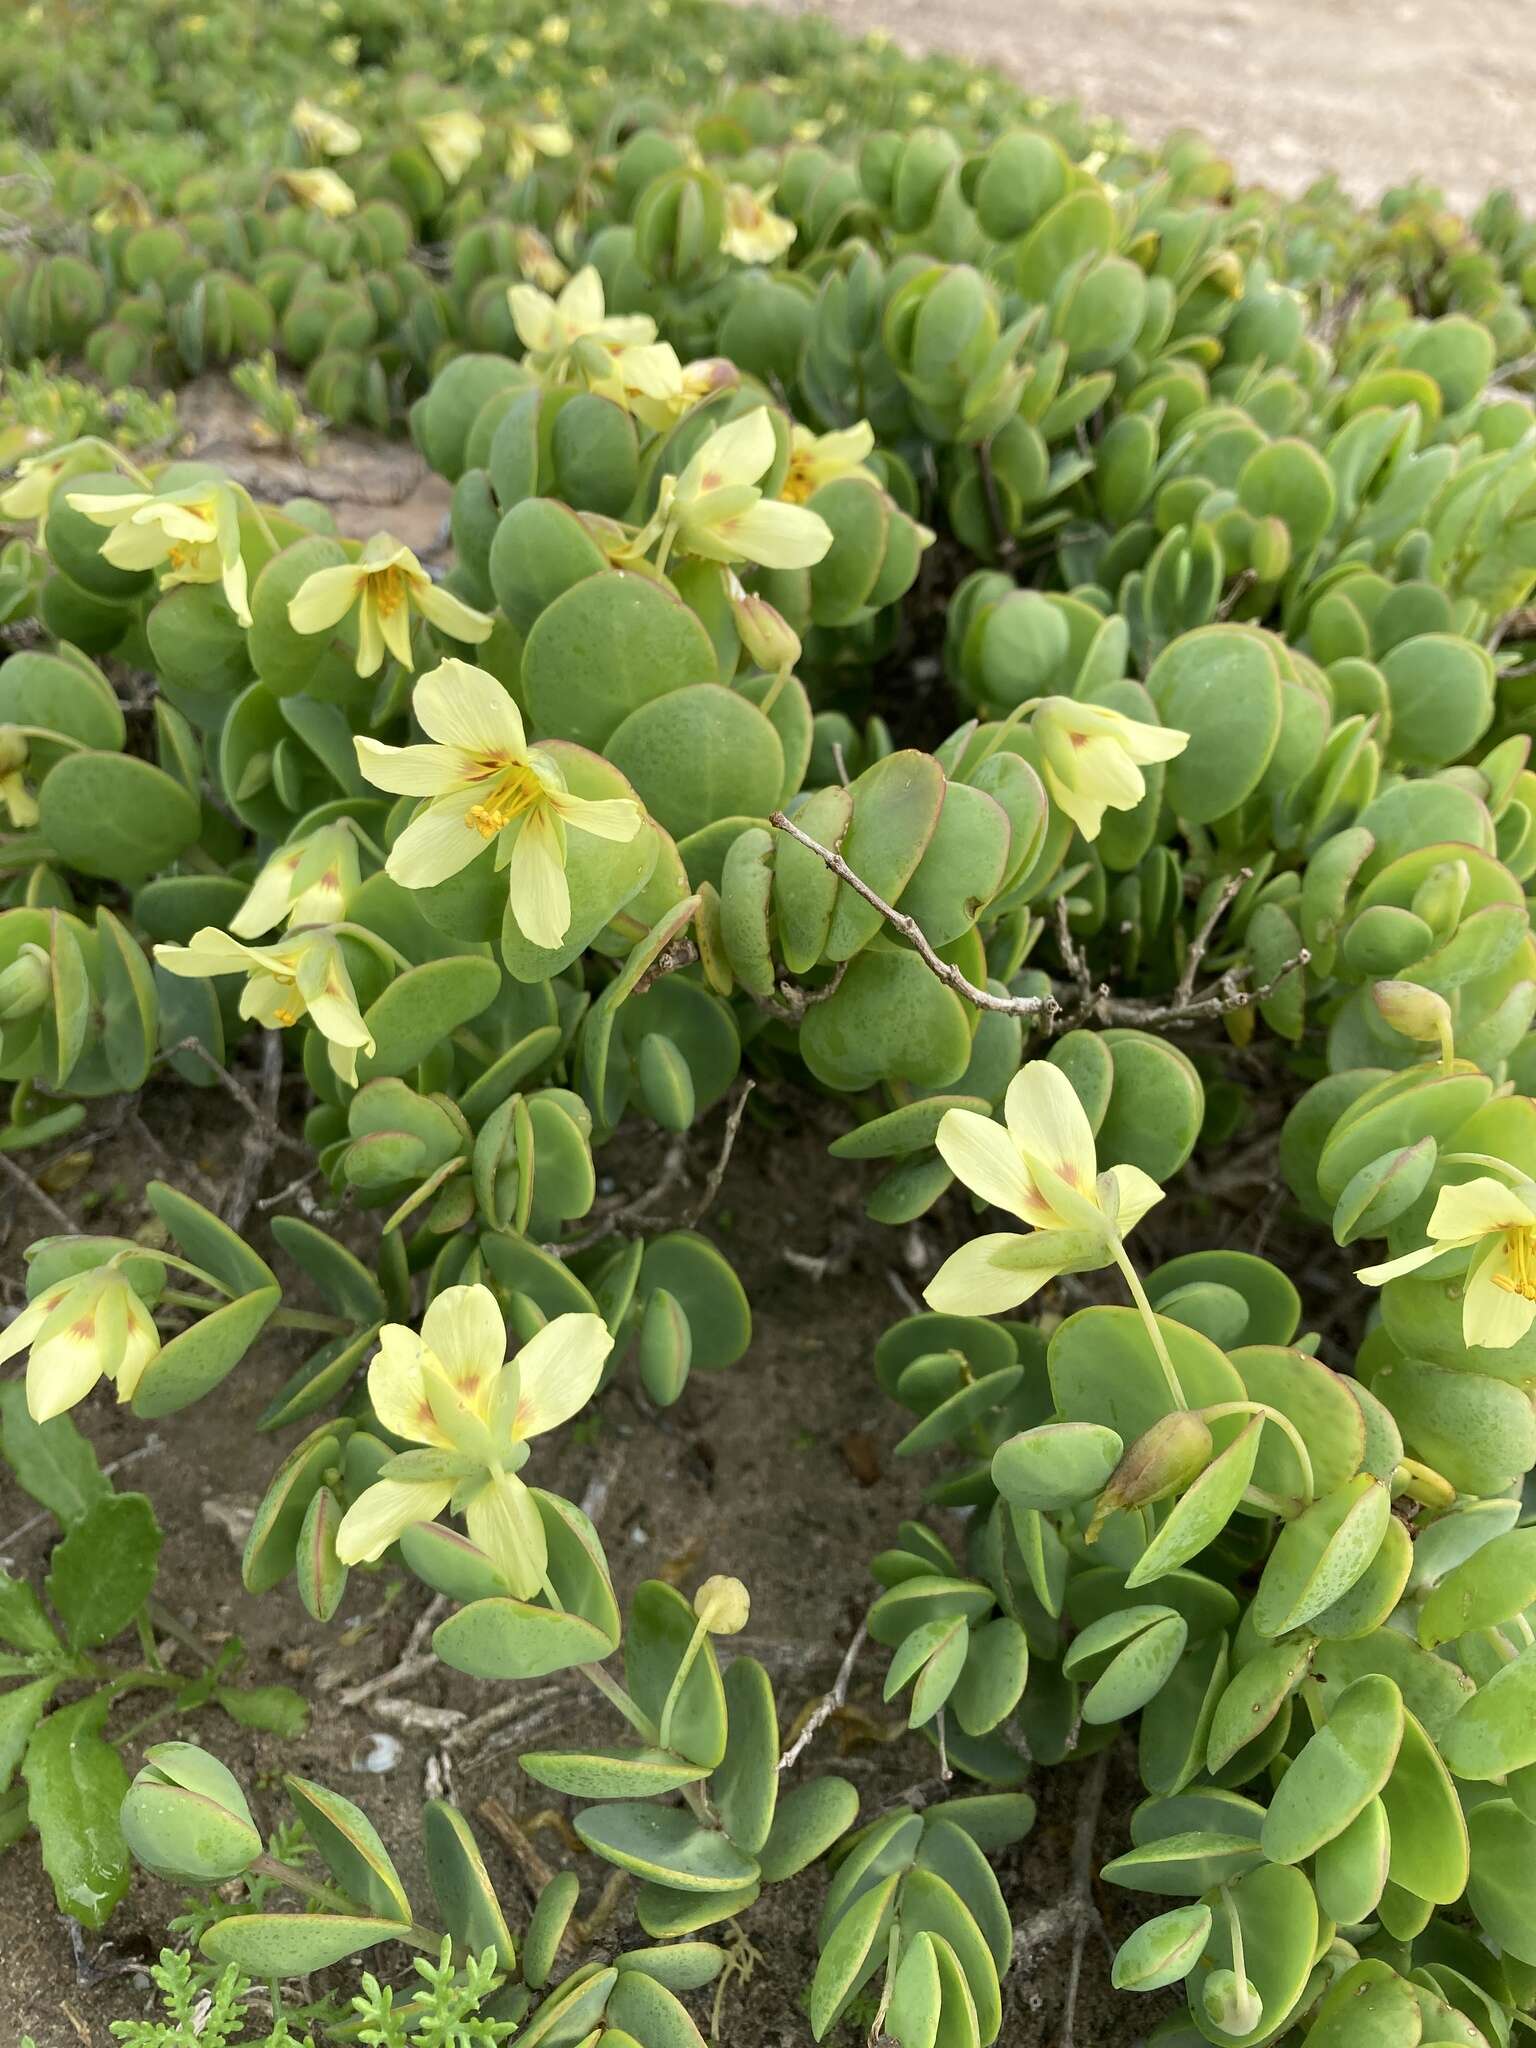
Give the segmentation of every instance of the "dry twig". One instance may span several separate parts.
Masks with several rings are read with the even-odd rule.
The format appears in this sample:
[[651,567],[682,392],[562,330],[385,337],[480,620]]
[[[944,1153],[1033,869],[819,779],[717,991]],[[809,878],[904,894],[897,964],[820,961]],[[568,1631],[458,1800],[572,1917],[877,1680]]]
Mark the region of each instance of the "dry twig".
[[794,1738],[781,1756],[779,1766],[781,1772],[791,1768],[830,1717],[845,1705],[854,1668],[867,1638],[868,1620],[867,1615],[860,1623],[845,1653],[832,1687],[807,1715]]

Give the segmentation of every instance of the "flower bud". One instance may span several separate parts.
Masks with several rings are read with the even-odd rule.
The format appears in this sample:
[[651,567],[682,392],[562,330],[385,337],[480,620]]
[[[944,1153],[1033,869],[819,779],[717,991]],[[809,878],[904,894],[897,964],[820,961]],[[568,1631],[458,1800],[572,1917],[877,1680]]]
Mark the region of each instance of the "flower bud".
[[1185,1409],[1162,1417],[1127,1448],[1099,1497],[1084,1540],[1093,1542],[1110,1514],[1120,1510],[1151,1505],[1182,1489],[1203,1471],[1213,1455],[1214,1445],[1210,1428],[1199,1414]]
[[16,726],[0,724],[0,776],[20,771],[26,765],[28,758],[28,746],[26,737]]
[[1454,1059],[1453,1019],[1449,1004],[1437,992],[1410,982],[1393,980],[1376,983],[1372,990],[1372,998],[1380,1015],[1393,1030],[1416,1041],[1438,1044],[1447,1063]]
[[120,1818],[124,1837],[137,1860],[158,1876],[215,1884],[241,1875],[262,1852],[263,1843],[238,1782],[222,1763],[193,1743],[171,1742],[153,1746],[122,1803]]
[[0,1023],[13,1022],[35,1013],[48,1002],[52,985],[51,969],[47,954],[39,946],[28,944],[22,947],[16,959],[0,972]]
[[740,1580],[730,1576],[716,1575],[705,1580],[695,1594],[693,1605],[696,1616],[711,1635],[736,1635],[746,1627],[750,1611],[749,1592]]
[[726,574],[726,589],[736,627],[745,648],[758,667],[768,673],[777,674],[792,670],[800,659],[803,643],[775,607],[762,597],[746,591],[736,574],[728,570]]
[[1215,2029],[1235,2037],[1247,2036],[1259,2026],[1263,2018],[1263,2005],[1255,1986],[1245,1977],[1239,1979],[1231,1969],[1214,1970],[1205,1983],[1202,1996],[1206,2013]]

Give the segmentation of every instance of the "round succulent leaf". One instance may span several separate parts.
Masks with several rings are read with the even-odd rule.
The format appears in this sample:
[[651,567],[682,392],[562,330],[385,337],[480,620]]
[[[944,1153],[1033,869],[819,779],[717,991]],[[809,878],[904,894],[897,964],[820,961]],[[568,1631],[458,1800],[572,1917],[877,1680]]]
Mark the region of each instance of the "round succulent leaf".
[[283,1785],[307,1836],[348,1900],[374,1914],[408,1924],[412,1917],[409,1901],[394,1866],[374,1826],[360,1808],[337,1792],[292,1774],[284,1774]]
[[778,1792],[779,1731],[771,1681],[761,1664],[749,1656],[737,1657],[726,1670],[723,1682],[728,1719],[726,1752],[709,1779],[711,1798],[721,1824],[736,1845],[749,1855],[759,1856],[773,1829]]
[[1390,1514],[1390,1496],[1388,1487],[1364,1473],[1321,1497],[1283,1528],[1266,1564],[1252,1607],[1252,1624],[1261,1636],[1276,1637],[1304,1625],[1350,1589],[1368,1568],[1379,1549]]
[[[937,828],[944,797],[945,777],[933,757],[909,749],[884,755],[859,775],[851,785],[852,817],[840,850],[847,865],[886,901],[897,905]],[[868,944],[882,925],[881,914],[841,883],[824,956],[833,961],[847,960]]]
[[1004,1498],[1019,1507],[1053,1511],[1075,1505],[1101,1491],[1125,1451],[1122,1438],[1111,1428],[1079,1420],[1045,1424],[1007,1439],[992,1456],[992,1477]]
[[900,1876],[892,1873],[860,1895],[838,1919],[824,1945],[808,1992],[807,2007],[813,2040],[822,2041],[843,2009],[883,1961],[885,1939],[894,1913]]
[[1204,1951],[1212,1923],[1211,1907],[1198,1900],[1185,1907],[1174,1908],[1145,1922],[1120,1945],[1113,1962],[1112,1981],[1117,1990],[1153,1991],[1183,1980],[1194,1968]]
[[1402,1744],[1388,1781],[1379,1795],[1389,1824],[1391,1849],[1388,1875],[1392,1883],[1422,1899],[1449,1906],[1463,1894],[1469,1873],[1467,1822],[1458,1794],[1445,1763],[1421,1722],[1405,1710]]
[[39,830],[55,855],[66,865],[82,873],[135,886],[169,865],[198,838],[202,824],[201,806],[182,784],[149,762],[117,752],[86,749],[65,756],[47,773],[39,792]]
[[1372,1378],[1371,1391],[1386,1405],[1398,1423],[1409,1451],[1446,1477],[1458,1492],[1490,1497],[1504,1491],[1536,1463],[1536,1413],[1526,1390],[1475,1371],[1457,1371],[1411,1358],[1387,1365]]
[[673,1889],[692,1892],[713,1891],[755,1882],[759,1866],[718,1831],[700,1826],[685,1809],[625,1802],[588,1807],[574,1818],[577,1831],[590,1850],[646,1881]]
[[1481,1933],[1522,1964],[1536,1965],[1536,1899],[1532,1892],[1529,1875],[1536,1852],[1536,1825],[1511,1800],[1495,1798],[1473,1808],[1468,1817],[1470,1844],[1470,1875],[1467,1890],[1468,1902]]
[[1344,1829],[1387,1782],[1403,1740],[1404,1710],[1401,1693],[1390,1679],[1372,1674],[1354,1681],[1332,1702],[1327,1721],[1310,1737],[1284,1775],[1270,1803],[1260,1839],[1265,1853],[1274,1863],[1297,1864]]
[[1205,1115],[1204,1091],[1191,1061],[1175,1047],[1145,1032],[1115,1029],[1103,1034],[1115,1071],[1109,1099],[1095,1135],[1100,1168],[1123,1163],[1137,1165],[1161,1185],[1172,1179],[1192,1153]]
[[702,1780],[706,1770],[664,1750],[627,1745],[600,1748],[519,1753],[519,1766],[540,1785],[569,1797],[598,1800],[654,1797]]
[[472,1833],[463,1815],[447,1800],[435,1799],[425,1802],[422,1817],[424,1849],[428,1879],[447,1931],[452,1935],[456,1947],[476,1956],[491,1948],[501,1969],[510,1970],[515,1964],[515,1949],[497,1894]]
[[[1252,2048],[1274,2037],[1299,2005],[1309,1981],[1318,1938],[1318,1913],[1311,1885],[1294,1866],[1262,1863],[1232,1884],[1230,1895],[1243,1935],[1246,1975],[1258,1990],[1264,2016],[1248,2035],[1234,2036],[1215,2028],[1198,1997],[1199,1978],[1190,1981],[1191,2014],[1200,2033],[1218,2048]],[[1206,1957],[1214,1968],[1231,1967],[1231,1946],[1224,1915],[1216,1915]]]
[[800,1053],[814,1076],[826,1086],[853,1093],[883,1082],[904,1082],[920,1088],[947,1089],[959,1081],[968,1066],[971,1043],[970,1013],[957,995],[937,980],[916,954],[878,940],[854,957],[835,992],[806,1012],[800,1031]]
[[[1100,1306],[1079,1311],[1060,1324],[1050,1340],[1048,1367],[1057,1410],[1064,1419],[1112,1428],[1126,1444],[1133,1442],[1176,1406],[1143,1321],[1135,1309]],[[1242,1380],[1225,1355],[1198,1332],[1159,1317],[1159,1328],[1182,1387],[1186,1404],[1198,1408],[1246,1398]]]
[[[596,749],[603,749],[626,718],[641,706],[676,690],[711,681],[717,671],[713,648],[699,618],[663,584],[634,573],[607,569],[563,591],[540,612],[530,628],[523,658],[522,689],[538,730]],[[603,649],[603,660],[594,663],[593,648]]]
[[1160,1896],[1195,1897],[1262,1864],[1264,1856],[1255,1835],[1194,1827],[1146,1841],[1105,1864],[1099,1873],[1106,1882]]
[[1165,787],[1168,800],[1180,818],[1191,824],[1209,823],[1241,805],[1261,781],[1280,736],[1282,717],[1281,681],[1272,656],[1262,639],[1240,626],[1210,624],[1178,637],[1157,657],[1145,683],[1163,725],[1190,734],[1190,745],[1168,766]]
[[915,918],[930,943],[938,948],[952,943],[973,926],[978,915],[1001,887],[1008,867],[1013,832],[1005,809],[984,791],[960,782],[946,782],[938,823],[902,896],[902,912]]
[[238,1913],[216,1921],[201,1938],[200,1949],[214,1963],[233,1966],[261,1980],[306,1976],[400,1935],[400,1920],[344,1913]]
[[536,1677],[602,1659],[614,1646],[601,1629],[580,1616],[561,1613],[508,1597],[478,1598],[439,1624],[433,1635],[434,1652],[449,1666],[481,1678],[507,1679]]
[[783,749],[773,725],[746,697],[711,681],[674,689],[637,706],[608,735],[603,748],[608,759],[624,774],[652,815],[678,839],[697,832],[718,818],[765,815],[779,803],[785,769]]
[[1384,1626],[1400,1604],[1412,1567],[1413,1541],[1405,1523],[1392,1516],[1384,1529],[1382,1541],[1366,1570],[1335,1600],[1311,1618],[1308,1628],[1324,1640],[1366,1637]]
[[281,1291],[275,1286],[259,1288],[212,1311],[165,1344],[140,1376],[133,1398],[133,1412],[142,1419],[151,1420],[179,1411],[212,1391],[236,1367],[281,1301]]
[[[1347,1482],[1362,1466],[1365,1449],[1365,1423],[1351,1383],[1306,1352],[1279,1344],[1248,1344],[1231,1351],[1230,1361],[1242,1378],[1248,1398],[1274,1409],[1290,1421],[1306,1446],[1316,1493],[1326,1493]],[[1305,1478],[1288,1437],[1273,1423],[1263,1433],[1252,1482],[1275,1496],[1305,1501]]]

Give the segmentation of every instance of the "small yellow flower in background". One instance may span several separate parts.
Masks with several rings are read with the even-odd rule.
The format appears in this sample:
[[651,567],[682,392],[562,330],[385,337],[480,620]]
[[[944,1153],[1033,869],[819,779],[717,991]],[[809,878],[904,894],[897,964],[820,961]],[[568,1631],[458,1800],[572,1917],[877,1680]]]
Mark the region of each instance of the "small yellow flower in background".
[[283,183],[296,200],[332,219],[345,218],[356,211],[357,201],[352,189],[337,173],[327,168],[285,170],[280,174]]
[[790,503],[803,504],[824,484],[848,475],[871,476],[865,464],[874,447],[874,431],[866,420],[851,427],[819,435],[796,423],[792,428],[790,466],[780,495]]
[[656,338],[655,322],[647,315],[611,316],[606,313],[602,281],[595,267],[587,265],[574,275],[555,299],[531,283],[518,283],[508,287],[508,302],[516,331],[524,346],[526,363],[544,382],[562,382],[577,361],[590,363],[594,374],[602,374],[602,356],[635,345],[651,344]]
[[334,62],[346,69],[356,65],[360,51],[360,37],[351,34],[334,37],[328,42],[327,49]]
[[54,493],[60,483],[96,468],[116,466],[117,456],[103,441],[89,437],[21,457],[16,463],[14,480],[0,493],[0,516],[9,522],[37,521],[37,541],[41,544],[44,524]]
[[151,225],[156,216],[141,191],[127,180],[118,180],[106,200],[91,217],[91,227],[100,233],[109,233],[119,228],[139,229]]
[[767,408],[760,407],[710,434],[679,477],[663,477],[653,518],[632,543],[632,555],[644,555],[659,542],[656,564],[662,568],[673,545],[699,557],[725,563],[748,561],[773,568],[805,568],[821,560],[832,546],[832,531],[815,512],[765,496],[757,483],[773,463],[777,442]]
[[332,825],[280,849],[263,867],[229,929],[239,939],[259,938],[284,921],[292,929],[337,923],[345,919],[348,902],[360,883],[357,842],[345,824]]
[[1105,809],[1129,810],[1139,803],[1147,790],[1141,766],[1175,758],[1185,750],[1189,736],[1182,732],[1133,720],[1111,709],[1060,696],[1043,698],[1036,708],[1031,726],[1041,747],[1044,783],[1051,800],[1070,818],[1084,838],[1091,841],[1099,834]]
[[556,15],[545,18],[538,31],[538,39],[550,47],[562,47],[568,42],[570,34],[570,25],[566,17]]
[[381,1425],[394,1435],[427,1448],[391,1459],[348,1510],[337,1532],[337,1554],[346,1564],[374,1561],[410,1526],[434,1520],[450,1504],[465,1516],[471,1539],[491,1557],[516,1596],[527,1600],[540,1592],[547,1569],[546,1541],[536,1502],[516,1473],[528,1457],[530,1438],[554,1429],[580,1411],[594,1394],[613,1341],[600,1316],[573,1312],[554,1318],[507,1361],[505,1326],[494,1296],[484,1285],[447,1287],[428,1306],[419,1336],[403,1324],[385,1324],[368,1375],[369,1396]]
[[574,145],[570,129],[561,121],[511,123],[507,135],[507,164],[510,175],[516,179],[526,178],[539,156],[556,159],[569,155]]
[[362,137],[358,129],[339,115],[302,97],[294,106],[290,115],[290,123],[305,146],[315,152],[337,158],[353,155],[361,146]]
[[1524,1182],[1517,1190],[1487,1176],[1441,1189],[1426,1228],[1430,1243],[1401,1257],[1356,1271],[1358,1280],[1376,1286],[1414,1271],[1446,1252],[1474,1250],[1465,1281],[1463,1300],[1463,1337],[1466,1344],[1504,1350],[1523,1338],[1536,1320],[1536,1186]]
[[588,389],[617,403],[655,431],[664,431],[707,396],[739,384],[739,371],[724,358],[701,358],[683,365],[670,343],[661,342],[626,347],[594,364],[582,365]]
[[240,998],[239,1014],[272,1029],[289,1028],[307,1016],[327,1040],[331,1069],[349,1086],[356,1086],[358,1051],[372,1054],[376,1045],[363,1019],[338,938],[327,928],[314,928],[266,946],[249,946],[213,926],[197,930],[188,946],[156,945],[155,960],[167,971],[186,979],[239,974],[248,977]]
[[12,726],[0,725],[0,809],[5,812],[13,829],[26,830],[38,823],[39,811],[37,803],[26,787],[24,773],[30,759],[27,737]]
[[1163,1196],[1163,1190],[1141,1169],[1124,1163],[1099,1174],[1092,1129],[1070,1080],[1047,1060],[1026,1063],[1010,1084],[1004,1103],[1006,1127],[974,1112],[950,1109],[941,1121],[936,1140],[941,1156],[960,1181],[986,1203],[1009,1211],[1031,1226],[1029,1234],[995,1233],[974,1239],[948,1258],[924,1293],[930,1309],[980,1315],[997,1313],[1021,1304],[1059,1274],[1094,1270],[1116,1262],[1120,1241]]
[[457,186],[481,153],[485,134],[485,125],[479,116],[468,110],[450,110],[424,117],[417,122],[417,131],[436,168],[450,187]]
[[515,231],[514,242],[515,257],[521,276],[546,293],[556,293],[569,281],[570,272],[545,236],[533,227],[521,227]]
[[109,1266],[66,1278],[42,1290],[0,1334],[0,1364],[30,1347],[26,1378],[28,1412],[40,1424],[69,1409],[86,1396],[103,1376],[114,1380],[120,1403],[131,1399],[145,1370],[161,1349],[160,1338],[147,1308],[121,1272]]
[[308,635],[331,630],[357,606],[359,610],[356,674],[367,677],[380,669],[386,649],[406,670],[414,667],[410,621],[413,610],[454,640],[479,645],[492,632],[493,620],[437,586],[412,552],[386,533],[374,535],[366,544],[358,561],[312,572],[288,604],[289,623],[297,633]]
[[103,559],[126,570],[159,569],[162,590],[184,583],[222,583],[224,597],[240,625],[250,627],[247,576],[241,553],[238,501],[234,487],[217,481],[197,483],[168,493],[139,492],[110,496],[86,492],[69,494],[68,504],[110,532],[101,547]]
[[363,736],[354,740],[360,768],[367,781],[392,793],[426,797],[429,801],[397,839],[386,862],[389,876],[407,888],[427,888],[461,871],[494,840],[497,844],[496,865],[507,868],[511,908],[523,933],[534,944],[549,948],[562,944],[570,924],[570,902],[565,870],[566,830],[573,829],[623,843],[639,832],[645,813],[629,798],[589,800],[568,793],[553,756],[528,744],[518,706],[493,675],[451,658],[420,680],[413,694],[413,713],[432,744],[393,747]]
[[773,212],[767,203],[776,189],[771,184],[755,191],[743,184],[731,182],[726,189],[726,225],[721,244],[723,252],[744,264],[771,264],[786,252],[796,238],[797,228],[792,221]]

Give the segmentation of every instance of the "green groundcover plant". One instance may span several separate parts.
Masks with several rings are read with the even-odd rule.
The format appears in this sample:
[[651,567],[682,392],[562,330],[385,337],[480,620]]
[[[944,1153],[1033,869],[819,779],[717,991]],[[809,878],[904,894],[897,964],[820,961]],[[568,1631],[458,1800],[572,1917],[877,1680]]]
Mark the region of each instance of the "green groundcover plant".
[[[1186,1991],[1159,2043],[1505,2047],[1536,2029],[1536,1551],[1523,1488],[1536,1459],[1536,770],[1536,424],[1528,388],[1536,235],[1504,196],[1464,224],[1416,187],[1362,216],[1329,185],[1281,203],[1185,134],[1152,153],[976,73],[693,0],[520,19],[482,5],[245,9],[83,8],[67,53],[39,16],[17,50],[0,280],[8,481],[0,492],[0,1146],[12,1171],[158,1072],[241,1100],[251,1057],[307,1084],[300,1151],[348,1219],[345,1237],[280,1205],[269,1264],[238,1226],[165,1182],[137,1239],[66,1232],[35,1241],[1,1346],[5,1459],[63,1530],[43,1590],[0,1576],[0,1845],[34,1833],[63,1911],[101,1927],[139,1864],[198,1895],[156,1974],[167,2018],[120,2027],[141,2048],[193,2038],[683,2048],[701,2039],[686,1999],[742,1971],[740,1919],[766,1889],[828,1865],[805,2026],[818,2041],[845,2021],[909,2048],[981,2048],[999,2037],[1016,1914],[988,1859],[1029,1832],[1031,1772],[1134,1745],[1144,1796],[1104,1877],[1147,1906],[1113,1964],[1123,1992]],[[598,1530],[540,1478],[540,1447],[626,1373],[659,1408],[749,1351],[747,1295],[706,1229],[649,1229],[600,1190],[600,1154],[621,1129],[736,1131],[754,1076],[836,1100],[874,1224],[975,1220],[874,1354],[877,1388],[912,1417],[899,1453],[934,1461],[927,1505],[874,1561],[867,1633],[888,1655],[886,1695],[938,1749],[949,1797],[870,1815],[842,1777],[802,1775],[764,1667],[729,1648],[750,1606],[730,1556],[688,1593],[649,1580],[621,1611]],[[600,1951],[564,1872],[514,1937],[464,1816],[432,1799],[421,1820],[429,1906],[351,1800],[290,1774],[293,1820],[265,1839],[207,1721],[124,1762],[146,1722],[201,1709],[296,1733],[303,1701],[237,1682],[238,1647],[192,1682],[158,1659],[153,1505],[108,1485],[66,1411],[114,1396],[147,1424],[191,1409],[278,1328],[306,1353],[261,1418],[285,1433],[244,1550],[244,1585],[330,1620],[353,1573],[387,1560],[448,1599],[434,1654],[487,1684],[570,1673],[604,1699],[612,1740],[519,1758],[631,1892],[646,1946]],[[275,503],[181,449],[172,384],[226,362],[271,435],[313,454],[313,421],[401,424],[452,493],[451,549],[343,536],[320,492]],[[1304,1278],[1220,1242],[1196,1175],[1246,1144],[1321,1253]],[[416,1951],[416,1987],[305,1981],[390,1942]]]

